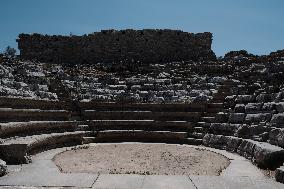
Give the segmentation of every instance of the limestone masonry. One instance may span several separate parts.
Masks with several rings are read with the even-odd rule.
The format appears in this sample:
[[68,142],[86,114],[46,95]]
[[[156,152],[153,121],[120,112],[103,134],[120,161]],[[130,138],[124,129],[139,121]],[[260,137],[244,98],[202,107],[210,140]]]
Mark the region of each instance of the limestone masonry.
[[[97,33],[81,36],[47,36],[36,34],[31,35],[21,34],[18,39],[21,58],[0,54],[0,176],[8,174],[0,179],[0,186],[8,177],[14,185],[16,173],[19,179],[24,180],[21,176],[24,171],[9,173],[16,168],[10,169],[9,165],[29,163],[35,159],[33,155],[48,149],[92,143],[135,142],[166,143],[200,145],[229,151],[245,157],[270,175],[275,175],[277,181],[284,183],[284,50],[273,52],[268,55],[254,55],[244,50],[232,51],[217,59],[211,49],[212,33],[194,34],[171,30],[104,30]],[[230,170],[239,174],[239,169]],[[46,176],[49,174],[38,174]]]
[[18,47],[20,51],[20,57],[24,59],[35,59],[42,62],[55,63],[88,63],[109,62],[130,61],[153,62],[166,62],[186,60],[213,60],[217,58],[211,49],[212,39],[212,34],[208,32],[195,34],[181,31],[179,30],[156,30],[152,29],[136,30],[129,29],[125,30],[103,30],[88,35],[78,36],[71,35],[69,36],[63,36],[57,35],[52,36],[37,34],[19,34]]

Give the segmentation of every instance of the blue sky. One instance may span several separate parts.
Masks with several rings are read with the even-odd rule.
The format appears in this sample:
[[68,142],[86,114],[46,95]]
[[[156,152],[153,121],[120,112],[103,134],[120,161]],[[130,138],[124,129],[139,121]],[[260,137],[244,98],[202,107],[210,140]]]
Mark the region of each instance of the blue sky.
[[231,50],[236,50],[245,49],[254,54],[267,54],[272,51],[280,49],[284,49],[284,0],[0,0],[0,51],[4,50],[6,46],[17,47],[16,39],[19,33],[29,33],[58,34],[69,35],[71,31],[74,35],[80,35],[104,29],[120,29],[131,28],[135,29],[152,28],[161,28],[178,29],[189,32],[203,32],[208,31],[213,33],[214,37],[212,47],[215,53],[219,56]]

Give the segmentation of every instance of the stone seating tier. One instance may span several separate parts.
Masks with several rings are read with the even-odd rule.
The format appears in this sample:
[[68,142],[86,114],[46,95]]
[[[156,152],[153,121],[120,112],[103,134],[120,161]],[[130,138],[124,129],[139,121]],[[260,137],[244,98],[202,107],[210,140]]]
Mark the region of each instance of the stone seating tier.
[[[33,105],[27,107],[14,106],[12,100],[10,106],[7,100],[6,105],[0,106],[0,120],[7,123],[0,123],[0,134],[1,138],[0,151],[0,158],[10,164],[29,163],[29,156],[38,152],[48,149],[85,143],[98,142],[160,142],[184,144],[193,144],[198,145],[203,144],[215,148],[225,149],[229,151],[235,152],[253,161],[259,166],[263,168],[276,169],[281,173],[281,168],[279,168],[283,163],[283,139],[281,137],[283,132],[281,126],[284,120],[281,111],[281,107],[270,112],[253,112],[263,110],[264,104],[250,104],[248,103],[244,105],[244,112],[235,112],[235,106],[232,110],[227,110],[223,107],[223,103],[177,104],[150,104],[128,103],[124,104],[91,102],[73,102],[72,105],[75,111],[68,111],[68,105],[66,109],[48,109],[44,107],[41,109],[34,109]],[[29,104],[28,101],[20,100],[25,104]],[[16,109],[9,108],[11,106]]]
[[78,126],[79,122],[73,121],[31,121],[27,122],[18,122],[0,123],[0,135],[1,139],[14,136],[27,136],[33,134],[49,133],[56,132],[74,131],[78,129],[79,129]]
[[23,137],[9,138],[4,140],[0,146],[0,155],[3,160],[10,164],[16,164],[29,163],[30,161],[29,155],[53,148],[56,148],[66,146],[78,145],[83,143],[84,139],[83,137],[93,136],[93,132],[89,131],[75,131],[73,132],[55,133],[47,134],[35,135]]
[[65,110],[50,110],[30,109],[18,109],[4,108],[0,108],[0,122],[6,122],[25,121],[48,121],[46,120],[55,121],[66,121],[70,120],[71,116],[71,113]]

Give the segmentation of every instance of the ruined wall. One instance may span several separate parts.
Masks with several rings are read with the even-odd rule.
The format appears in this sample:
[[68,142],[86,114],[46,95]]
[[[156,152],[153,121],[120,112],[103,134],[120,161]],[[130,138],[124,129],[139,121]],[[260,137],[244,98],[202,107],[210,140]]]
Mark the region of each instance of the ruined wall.
[[215,59],[215,55],[211,49],[212,38],[212,34],[207,32],[194,34],[177,30],[154,30],[150,29],[140,30],[131,30],[104,30],[87,35],[79,36],[52,36],[36,34],[20,34],[17,40],[21,58],[26,59],[36,59],[42,62],[61,63],[86,63],[109,62],[127,61],[156,62],[162,62],[186,60],[210,60]]

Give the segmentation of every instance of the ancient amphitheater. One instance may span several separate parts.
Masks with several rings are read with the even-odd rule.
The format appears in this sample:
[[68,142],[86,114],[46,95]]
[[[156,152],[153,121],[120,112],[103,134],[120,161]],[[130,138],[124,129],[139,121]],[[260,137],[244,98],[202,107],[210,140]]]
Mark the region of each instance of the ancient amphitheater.
[[250,54],[245,51],[233,51],[218,59],[211,49],[212,33],[195,34],[171,30],[104,30],[99,32],[83,36],[46,36],[38,34],[20,34],[18,41],[20,56],[14,59],[0,55],[0,152],[0,185],[4,188],[57,188],[61,187],[84,188],[237,188],[284,188],[284,133],[284,50],[261,56]]

